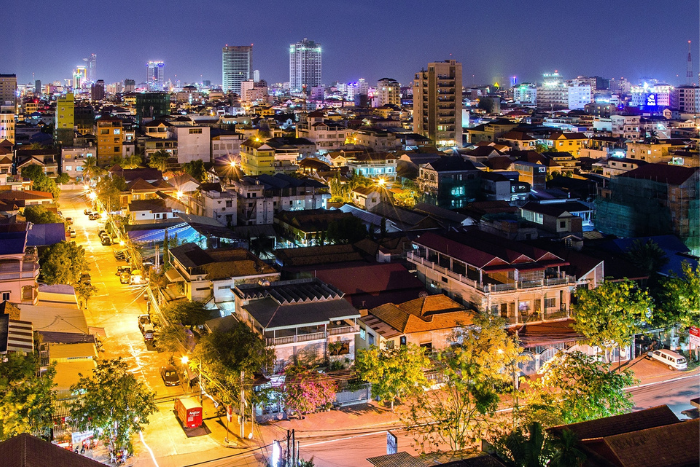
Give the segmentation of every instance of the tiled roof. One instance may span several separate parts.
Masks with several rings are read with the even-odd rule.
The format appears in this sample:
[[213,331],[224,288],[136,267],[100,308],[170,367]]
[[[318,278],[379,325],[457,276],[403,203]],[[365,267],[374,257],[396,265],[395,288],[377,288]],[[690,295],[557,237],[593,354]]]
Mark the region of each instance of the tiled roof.
[[699,168],[694,168],[672,165],[661,163],[643,165],[633,170],[626,172],[618,177],[651,180],[672,185],[681,185],[698,172]]
[[127,183],[127,191],[154,191],[156,190],[155,186],[151,184],[140,178],[139,178],[131,182]]
[[571,212],[590,211],[593,209],[577,201],[567,201],[569,202],[555,203],[544,203],[529,202],[522,206],[521,210],[535,212],[551,216],[558,217],[566,212],[571,213]]
[[0,443],[0,457],[3,465],[15,467],[42,467],[46,466],[57,467],[104,467],[104,464],[87,457],[62,448],[58,446],[25,433],[23,433]]

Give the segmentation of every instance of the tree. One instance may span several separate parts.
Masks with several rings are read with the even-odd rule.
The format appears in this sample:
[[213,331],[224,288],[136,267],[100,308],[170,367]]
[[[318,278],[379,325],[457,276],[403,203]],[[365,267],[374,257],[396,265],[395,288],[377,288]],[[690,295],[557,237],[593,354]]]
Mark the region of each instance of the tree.
[[[216,395],[225,404],[238,403],[240,396],[241,372],[244,376],[244,383],[247,387],[251,387],[255,373],[262,373],[264,369],[270,368],[274,362],[274,350],[266,345],[265,340],[242,322],[235,320],[230,329],[224,332],[216,331],[202,337],[194,352],[193,357],[190,361],[193,368],[197,368],[200,364],[207,383],[210,387],[207,391]],[[247,391],[250,396],[253,391]]]
[[627,345],[632,337],[639,329],[641,324],[647,321],[652,309],[652,302],[647,292],[639,289],[633,281],[626,280],[618,282],[605,281],[595,289],[579,288],[576,292],[576,303],[571,306],[576,319],[574,325],[575,330],[586,337],[587,342],[591,345],[605,349],[605,359],[609,362],[609,353],[613,348]]
[[65,284],[72,285],[78,283],[81,273],[89,271],[89,267],[85,257],[85,252],[83,247],[71,242],[63,241],[50,246],[42,253],[40,258],[41,272],[40,280],[48,285],[59,284]]
[[21,169],[21,174],[23,178],[27,178],[32,181],[34,181],[39,178],[47,176],[46,175],[42,166],[34,164],[26,166]]
[[665,252],[659,246],[656,242],[650,239],[645,242],[641,239],[637,239],[633,243],[626,251],[625,256],[631,263],[646,273],[650,277],[656,276],[660,271],[662,267],[668,264],[669,260]]
[[205,181],[207,176],[203,161],[201,160],[195,160],[190,162],[183,164],[182,169],[183,171],[191,176],[196,180],[201,183]]
[[186,329],[185,327],[179,324],[172,324],[160,328],[155,344],[158,351],[171,353],[171,357],[176,353],[182,351],[187,338]]
[[152,154],[149,159],[148,163],[149,167],[157,169],[161,171],[161,172],[165,172],[167,167],[168,160],[171,156],[167,151],[163,150],[159,150]]
[[609,371],[592,357],[579,352],[570,353],[560,353],[546,364],[543,377],[531,382],[532,390],[530,394],[527,409],[529,419],[549,420],[548,424],[569,424],[631,412],[633,405],[631,395],[623,390],[635,382],[630,370],[615,372]]
[[329,243],[342,244],[354,243],[367,237],[368,233],[361,219],[353,216],[339,219],[340,220],[329,222],[326,233],[327,239]]
[[210,318],[211,320],[212,310],[206,308],[204,302],[198,301],[181,300],[172,302],[162,311],[167,320],[175,323],[179,323],[183,325],[192,327],[202,325]]
[[88,283],[83,282],[79,282],[74,284],[74,288],[77,295],[80,300],[85,306],[87,309],[89,299],[99,290],[94,286]]
[[24,208],[24,216],[28,222],[35,224],[64,223],[63,219],[55,213],[48,210],[44,205],[31,205]]
[[373,345],[368,349],[359,351],[356,356],[355,369],[359,378],[372,384],[372,396],[377,397],[386,402],[390,402],[392,412],[394,408],[394,401],[407,395],[422,392],[424,387],[429,384],[423,371],[431,365],[423,349],[413,344],[409,344],[390,349],[381,349]]
[[90,180],[97,177],[99,173],[99,168],[98,168],[96,159],[92,156],[87,156],[83,162],[82,170],[83,178],[86,180]]
[[336,396],[337,388],[337,383],[326,376],[319,373],[312,368],[296,367],[289,367],[285,373],[285,404],[286,408],[297,413],[302,414],[312,413],[319,409],[330,408]]
[[682,265],[683,276],[672,275],[660,280],[660,291],[655,298],[656,305],[652,320],[653,324],[658,327],[672,327],[679,325],[684,328],[697,323],[700,316],[700,264],[693,268],[689,263],[684,261]]
[[500,397],[501,387],[513,381],[517,366],[524,358],[519,356],[522,350],[504,329],[505,323],[502,319],[480,314],[471,326],[458,333],[456,339],[460,344],[437,354],[437,370],[443,381],[443,387],[428,395],[411,398],[409,414],[404,417],[404,422],[414,434],[414,440],[423,453],[430,447],[438,449],[446,443],[452,450],[461,450],[475,446],[488,430],[489,420],[494,416]]
[[92,375],[83,376],[71,389],[79,397],[70,405],[70,417],[80,431],[90,431],[98,438],[109,444],[114,452],[124,449],[132,451],[131,435],[140,432],[148,422],[148,417],[157,411],[153,393],[131,372],[125,362],[120,358],[99,361]]
[[111,177],[104,177],[96,184],[96,190],[99,199],[109,211],[118,210],[121,206],[121,193],[127,190],[127,185],[125,179],[120,176],[115,175]]
[[522,428],[518,427],[510,433],[503,437],[497,445],[499,448],[498,450],[507,465],[514,467],[543,467],[547,465],[548,460],[551,455],[551,446],[540,423],[534,422],[527,427],[527,434]]
[[70,180],[71,180],[69,175],[65,173],[61,173],[56,177],[55,182],[58,184],[66,184],[70,182]]
[[548,467],[579,467],[583,466],[587,456],[578,447],[578,439],[575,433],[565,428],[560,434],[552,439],[551,443],[553,451]]
[[0,442],[22,433],[28,433],[34,436],[49,439],[50,431],[53,426],[54,407],[56,400],[56,394],[54,390],[55,363],[44,372],[39,375],[40,363],[37,354],[22,355],[10,352],[0,362]]
[[142,157],[136,154],[132,154],[132,155],[125,157],[121,159],[121,163],[119,165],[124,169],[131,169],[138,168],[143,162]]
[[44,168],[38,165],[33,164],[22,168],[21,173],[22,177],[30,179],[32,182],[32,190],[41,191],[51,193],[56,200],[61,192],[54,180],[47,176],[44,172]]

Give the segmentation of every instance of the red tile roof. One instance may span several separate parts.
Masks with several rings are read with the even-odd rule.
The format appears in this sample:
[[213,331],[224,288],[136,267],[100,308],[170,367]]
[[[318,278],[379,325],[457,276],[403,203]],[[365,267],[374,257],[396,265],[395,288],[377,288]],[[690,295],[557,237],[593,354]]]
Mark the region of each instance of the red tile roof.
[[697,173],[699,169],[687,167],[672,165],[661,163],[643,165],[635,169],[621,175],[618,177],[641,179],[651,180],[672,185],[681,185]]
[[43,467],[47,466],[56,467],[104,467],[104,465],[87,457],[62,448],[58,446],[27,434],[20,434],[10,439],[0,443],[0,462],[3,466],[20,467]]

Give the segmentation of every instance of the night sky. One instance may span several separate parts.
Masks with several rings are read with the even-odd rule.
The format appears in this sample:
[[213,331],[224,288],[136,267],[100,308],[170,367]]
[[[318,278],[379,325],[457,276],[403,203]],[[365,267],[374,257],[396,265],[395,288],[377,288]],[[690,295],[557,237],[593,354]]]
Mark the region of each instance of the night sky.
[[92,53],[97,53],[97,78],[109,83],[129,78],[145,82],[145,62],[156,59],[166,62],[166,78],[221,83],[221,48],[225,45],[254,45],[253,66],[268,83],[288,81],[288,45],[306,37],[323,45],[323,83],[355,81],[363,76],[373,85],[382,77],[394,78],[406,85],[427,62],[454,58],[463,64],[464,84],[489,83],[516,75],[519,82],[541,80],[541,74],[557,69],[566,78],[582,75],[637,79],[644,77],[657,78],[677,85],[685,82],[687,41],[692,39],[695,77],[700,63],[699,0],[516,0],[396,1],[389,0],[253,1],[215,0],[205,1],[104,1],[24,2],[4,0],[0,9],[0,73],[17,73],[19,83],[29,83],[34,75],[44,83],[71,77],[73,68]]

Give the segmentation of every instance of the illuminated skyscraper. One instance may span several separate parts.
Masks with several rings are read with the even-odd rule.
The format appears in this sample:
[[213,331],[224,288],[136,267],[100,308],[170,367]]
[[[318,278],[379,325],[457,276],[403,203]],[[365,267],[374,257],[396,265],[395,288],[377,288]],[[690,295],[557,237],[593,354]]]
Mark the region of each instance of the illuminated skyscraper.
[[16,74],[0,74],[0,105],[16,105],[17,97],[17,81]]
[[160,61],[149,61],[147,64],[147,82],[149,89],[154,90],[162,90],[164,82],[164,62]]
[[73,89],[76,90],[80,89],[86,81],[87,75],[87,70],[85,66],[77,66],[73,73]]
[[321,86],[322,78],[322,64],[321,45],[304,37],[303,41],[290,45],[290,87],[292,91],[299,92],[305,89],[307,93],[314,87]]
[[439,146],[462,146],[462,64],[453,60],[447,60],[443,62],[428,63],[428,71],[423,70],[415,75],[413,86],[413,128],[415,132],[431,139]]
[[224,92],[233,92],[241,96],[241,83],[252,78],[253,69],[252,68],[252,46],[227,46],[222,48],[222,86]]
[[91,54],[89,58],[85,58],[82,60],[86,62],[86,80],[92,83],[96,83],[96,54]]

